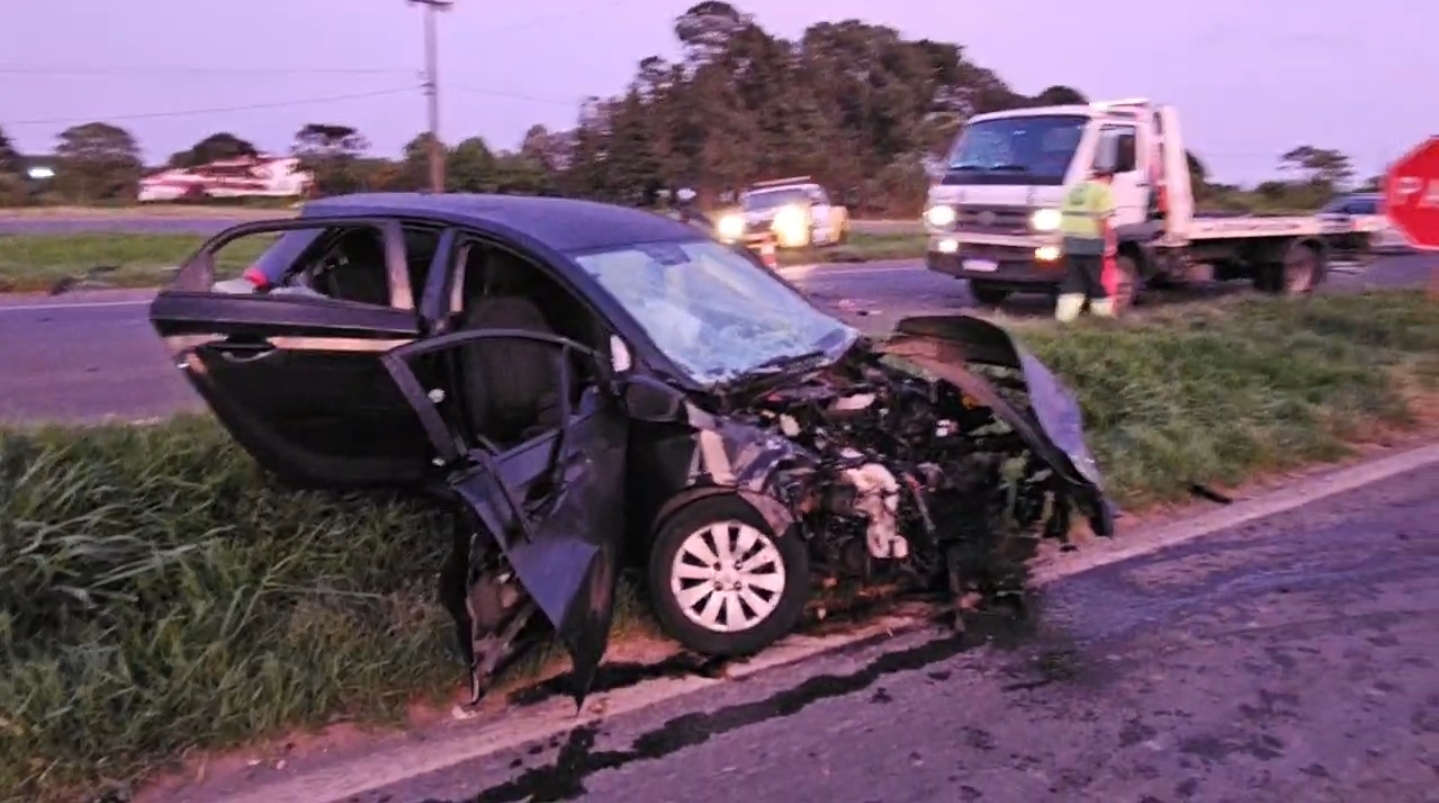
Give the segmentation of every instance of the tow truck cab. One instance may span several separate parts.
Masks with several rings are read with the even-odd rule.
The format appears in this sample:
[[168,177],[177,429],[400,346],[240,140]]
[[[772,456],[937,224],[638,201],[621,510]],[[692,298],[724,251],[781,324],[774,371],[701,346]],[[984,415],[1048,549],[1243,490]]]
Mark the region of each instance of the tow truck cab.
[[[1059,211],[1066,189],[1085,179],[1098,166],[1112,167],[1122,293],[1115,301],[1123,307],[1147,284],[1161,278],[1176,281],[1249,277],[1264,290],[1304,293],[1323,278],[1323,261],[1333,236],[1354,231],[1354,221],[1321,221],[1318,216],[1197,218],[1178,112],[1174,107],[1136,98],[1086,104],[1021,109],[975,116],[959,133],[947,159],[942,178],[930,190],[923,219],[929,238],[926,261],[928,269],[969,280],[973,294],[983,303],[996,303],[1012,292],[1054,292],[1063,271]],[[1289,277],[1287,265],[1306,260],[1308,265],[1291,272],[1300,278]]]

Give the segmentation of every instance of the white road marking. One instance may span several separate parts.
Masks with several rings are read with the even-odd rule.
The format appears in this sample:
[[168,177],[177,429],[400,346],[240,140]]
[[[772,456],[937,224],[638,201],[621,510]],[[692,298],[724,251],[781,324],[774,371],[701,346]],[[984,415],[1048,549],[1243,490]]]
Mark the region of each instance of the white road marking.
[[148,305],[152,300],[147,298],[121,301],[85,302],[24,304],[10,305],[0,304],[0,314],[15,312],[57,311],[83,309]]
[[[568,732],[572,729],[702,691],[731,679],[803,661],[877,636],[919,631],[932,626],[924,619],[887,617],[847,634],[824,637],[793,635],[750,660],[731,667],[725,679],[698,677],[666,678],[591,696],[584,712],[576,714],[568,699],[555,699],[495,720],[493,712],[481,715],[490,720],[414,744],[347,759],[302,775],[282,778],[226,799],[231,803],[337,803],[377,789]],[[1114,549],[1091,549],[1062,555],[1037,567],[1035,583],[1041,585],[1219,532],[1439,462],[1439,444],[1433,444],[1298,482],[1286,488],[1146,532],[1129,534],[1113,543]]]

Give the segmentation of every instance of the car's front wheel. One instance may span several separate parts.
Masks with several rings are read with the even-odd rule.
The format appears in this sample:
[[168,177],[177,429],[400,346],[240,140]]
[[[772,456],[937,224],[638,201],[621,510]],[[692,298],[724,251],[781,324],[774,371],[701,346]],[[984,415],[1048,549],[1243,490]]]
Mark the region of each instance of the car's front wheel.
[[664,631],[687,648],[708,655],[732,656],[756,653],[791,632],[801,620],[810,590],[809,547],[793,534],[778,535],[753,507],[735,495],[703,497],[668,517],[659,528],[650,554],[648,580],[656,615]]

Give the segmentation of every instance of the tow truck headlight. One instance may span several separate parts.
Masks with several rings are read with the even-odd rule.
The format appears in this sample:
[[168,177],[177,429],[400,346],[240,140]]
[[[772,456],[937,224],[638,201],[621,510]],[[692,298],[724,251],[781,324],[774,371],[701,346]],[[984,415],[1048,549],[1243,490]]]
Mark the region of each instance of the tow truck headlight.
[[954,208],[946,205],[930,206],[924,213],[925,222],[930,226],[936,228],[946,228],[954,224],[957,216]]
[[804,210],[798,207],[791,206],[780,209],[775,215],[772,227],[780,240],[780,244],[789,247],[797,247],[807,244],[808,230],[807,220]]
[[1048,232],[1058,230],[1061,224],[1061,214],[1059,210],[1055,209],[1041,209],[1035,211],[1031,217],[1031,225],[1034,230],[1040,232]]
[[732,213],[723,216],[716,222],[716,231],[721,239],[729,241],[738,240],[743,236],[745,228],[745,222],[742,215]]

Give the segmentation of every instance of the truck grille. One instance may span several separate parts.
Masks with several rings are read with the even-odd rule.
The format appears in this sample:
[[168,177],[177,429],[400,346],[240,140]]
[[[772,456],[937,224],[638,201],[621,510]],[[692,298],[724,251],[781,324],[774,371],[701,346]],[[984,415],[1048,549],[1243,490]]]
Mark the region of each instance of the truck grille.
[[955,231],[965,232],[1018,236],[1029,235],[1029,212],[1026,208],[965,205],[957,208]]

